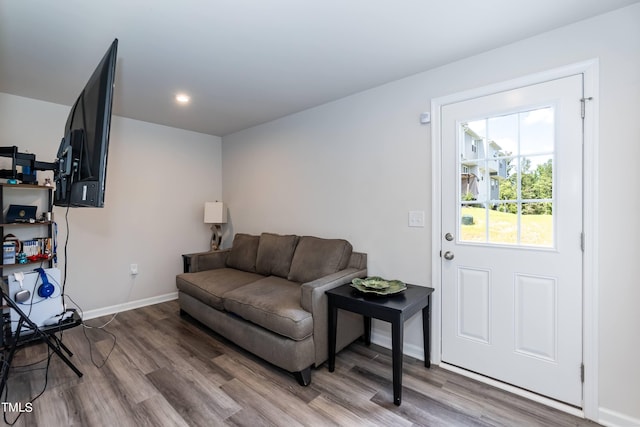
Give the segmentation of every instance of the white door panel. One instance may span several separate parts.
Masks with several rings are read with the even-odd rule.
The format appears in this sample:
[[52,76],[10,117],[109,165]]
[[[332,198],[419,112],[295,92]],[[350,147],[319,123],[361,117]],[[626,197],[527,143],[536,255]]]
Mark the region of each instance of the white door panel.
[[[578,406],[582,400],[580,369],[582,358],[582,122],[581,114],[582,74],[442,106],[442,253],[453,255],[453,259],[442,258],[442,361]],[[451,240],[443,238],[446,233],[453,235]]]

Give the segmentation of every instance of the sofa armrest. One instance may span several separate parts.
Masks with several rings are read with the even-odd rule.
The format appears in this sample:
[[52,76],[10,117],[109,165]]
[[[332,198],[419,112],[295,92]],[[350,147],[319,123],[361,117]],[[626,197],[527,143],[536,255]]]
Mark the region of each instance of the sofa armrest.
[[366,277],[367,269],[348,268],[323,277],[310,282],[303,283],[301,286],[301,305],[303,309],[310,312],[315,316],[319,297],[325,297],[325,291],[351,282],[355,278],[361,278]]
[[[301,284],[301,307],[313,314],[313,329],[316,357],[316,367],[323,363],[328,358],[328,300],[325,291],[351,282],[355,278],[363,278],[367,276],[367,269],[348,268],[310,282]],[[362,322],[360,321],[354,326],[360,331],[362,330]],[[361,331],[357,333],[354,338],[361,335]],[[343,343],[346,345],[351,341]]]
[[226,250],[210,251],[182,255],[188,258],[189,272],[196,272],[226,267],[226,259],[231,249],[224,249]]

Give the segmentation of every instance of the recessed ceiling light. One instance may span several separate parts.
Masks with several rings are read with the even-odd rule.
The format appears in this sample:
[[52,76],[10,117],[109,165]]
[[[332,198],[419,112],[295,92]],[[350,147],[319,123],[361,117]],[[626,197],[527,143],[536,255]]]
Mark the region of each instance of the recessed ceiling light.
[[185,104],[189,103],[191,97],[185,94],[177,94],[175,98],[177,102],[181,104]]

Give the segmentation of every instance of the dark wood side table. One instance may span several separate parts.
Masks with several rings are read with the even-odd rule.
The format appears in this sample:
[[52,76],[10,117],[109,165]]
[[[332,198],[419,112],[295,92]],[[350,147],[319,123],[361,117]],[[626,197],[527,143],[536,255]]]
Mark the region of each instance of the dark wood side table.
[[364,315],[364,337],[366,345],[370,345],[371,329],[371,318],[390,322],[392,326],[392,360],[394,405],[401,405],[402,384],[403,344],[404,322],[421,310],[422,311],[425,367],[430,368],[430,328],[431,294],[435,289],[431,288],[407,284],[407,289],[400,294],[387,297],[365,296],[348,284],[327,291],[329,319],[328,330],[329,349],[328,360],[328,367],[330,372],[334,372],[335,366],[336,339],[337,329],[337,310],[342,309]]
[[182,254],[183,262],[183,272],[186,273],[190,272],[191,263],[191,259],[193,254]]

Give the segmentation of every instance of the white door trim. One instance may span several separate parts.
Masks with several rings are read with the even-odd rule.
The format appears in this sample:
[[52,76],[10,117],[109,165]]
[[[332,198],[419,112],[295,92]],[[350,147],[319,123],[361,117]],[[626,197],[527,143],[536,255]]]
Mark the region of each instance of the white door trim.
[[598,109],[599,95],[598,91],[599,69],[599,60],[594,59],[523,77],[433,99],[431,102],[432,124],[432,285],[436,290],[432,297],[432,348],[431,355],[432,363],[441,364],[441,265],[440,253],[441,247],[441,185],[442,159],[441,148],[442,140],[441,117],[441,108],[445,105],[495,93],[582,73],[584,77],[584,96],[591,99],[585,102],[584,140],[583,153],[583,216],[584,234],[583,275],[583,361],[585,368],[582,411],[585,417],[592,420],[598,420],[598,318],[599,314],[598,297],[598,258],[597,254],[598,240]]

